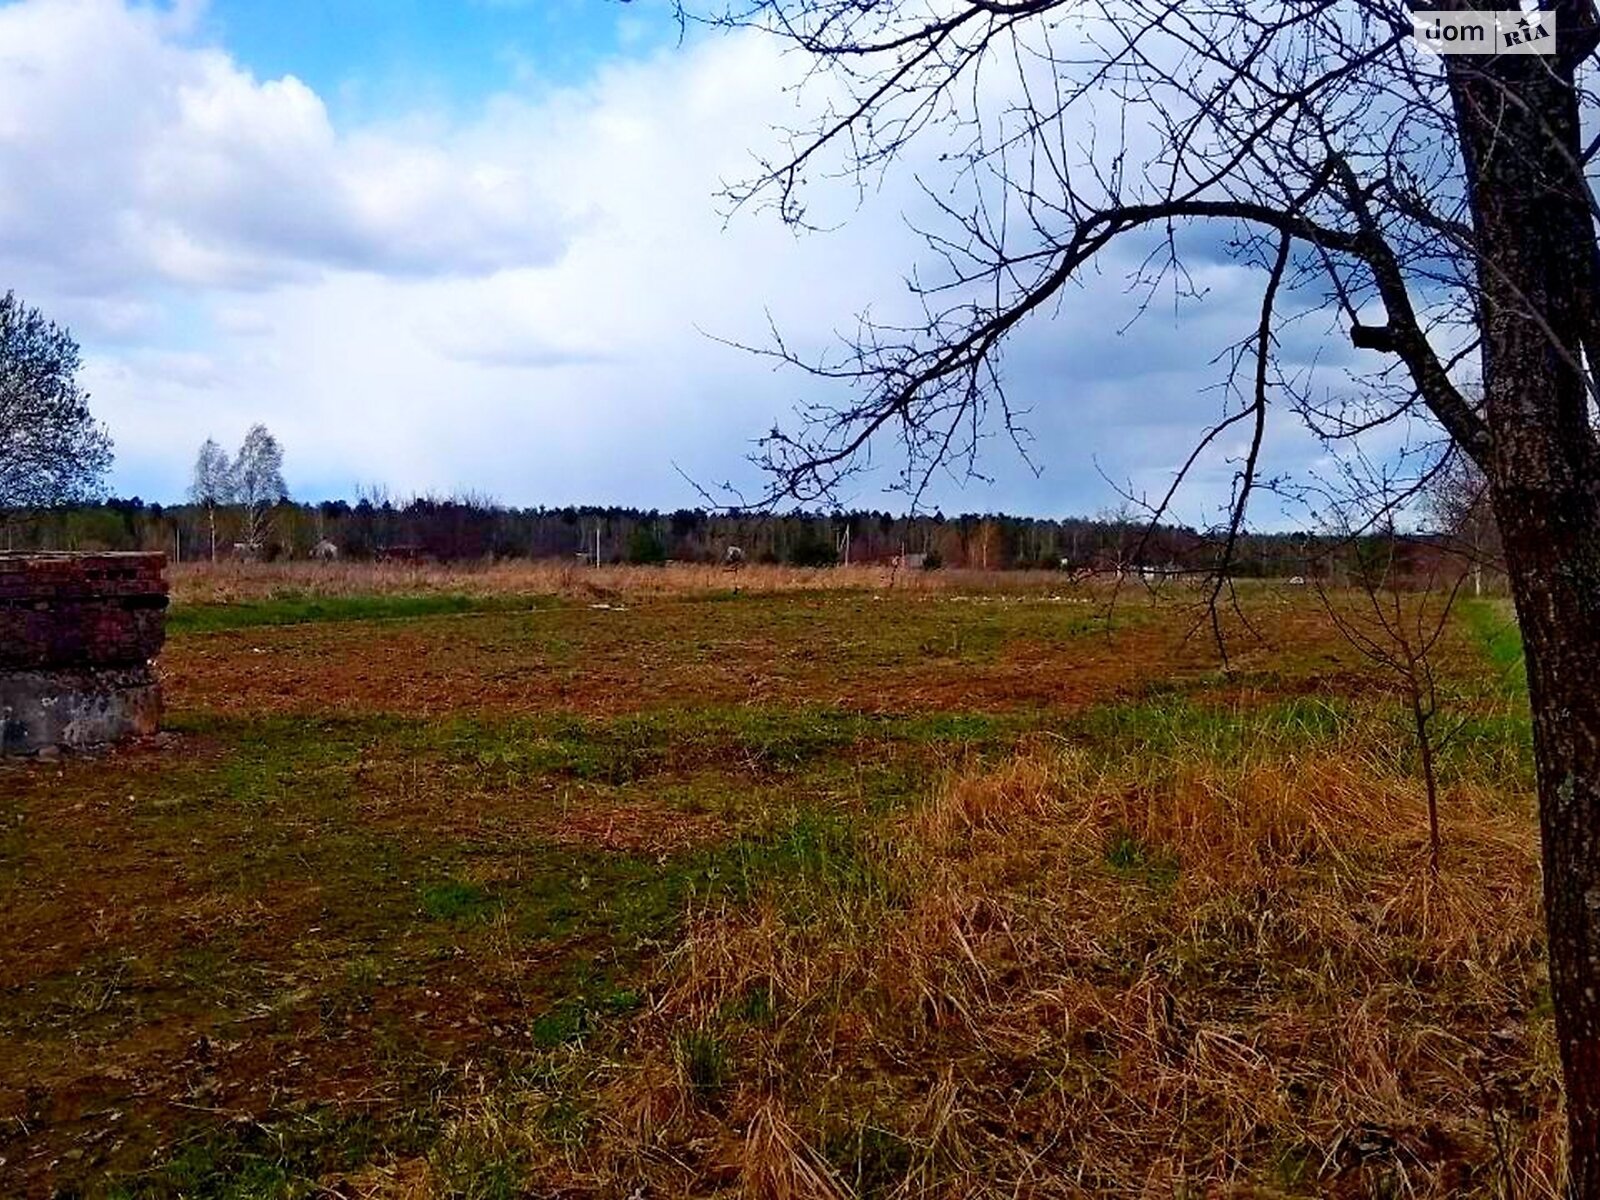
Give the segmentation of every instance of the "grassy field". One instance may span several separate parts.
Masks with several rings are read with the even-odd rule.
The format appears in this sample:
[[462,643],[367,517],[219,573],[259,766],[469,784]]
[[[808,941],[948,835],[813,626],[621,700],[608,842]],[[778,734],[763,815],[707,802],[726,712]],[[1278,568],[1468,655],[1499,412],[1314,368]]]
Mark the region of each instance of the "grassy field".
[[1466,606],[1445,649],[1444,861],[1429,875],[1425,810],[1397,698],[1340,640],[1305,589],[1249,593],[1226,673],[1179,599],[1070,591],[1058,578],[796,572],[253,568],[179,572],[164,671],[170,734],[112,754],[0,768],[0,1195],[168,1197],[1556,1195],[1560,1120],[1544,969],[1525,706],[1503,608]]
[[700,595],[893,590],[899,593],[978,593],[1035,594],[1056,592],[1064,585],[1061,573],[1043,571],[901,570],[879,565],[853,565],[822,569],[760,565],[733,569],[712,565],[670,563],[663,567],[603,566],[597,569],[566,563],[506,561],[473,564],[367,563],[182,564],[168,567],[174,600],[180,604],[201,606],[300,601],[339,597],[366,600],[382,597],[506,597],[553,596],[582,600]]

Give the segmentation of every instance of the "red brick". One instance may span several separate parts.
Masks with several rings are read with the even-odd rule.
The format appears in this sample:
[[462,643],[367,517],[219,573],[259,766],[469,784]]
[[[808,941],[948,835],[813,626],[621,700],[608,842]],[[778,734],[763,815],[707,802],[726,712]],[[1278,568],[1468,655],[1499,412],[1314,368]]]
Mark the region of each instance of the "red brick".
[[164,639],[167,586],[164,578],[165,556],[158,553],[132,554],[0,554],[0,671],[87,667],[121,667],[147,663],[158,654]]

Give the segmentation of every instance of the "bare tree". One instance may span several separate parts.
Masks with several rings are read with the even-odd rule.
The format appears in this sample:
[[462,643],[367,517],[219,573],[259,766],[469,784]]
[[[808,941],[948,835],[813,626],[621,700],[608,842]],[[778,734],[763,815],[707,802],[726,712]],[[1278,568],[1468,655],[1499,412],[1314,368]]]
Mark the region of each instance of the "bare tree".
[[232,465],[229,491],[230,499],[241,509],[243,544],[251,555],[259,553],[270,530],[273,509],[288,495],[282,473],[283,451],[277,439],[260,423],[251,426]]
[[[904,487],[916,492],[940,466],[973,458],[994,424],[1018,434],[999,359],[1014,332],[1051,309],[1115,245],[1132,249],[1136,283],[1171,288],[1176,302],[1199,298],[1181,253],[1197,224],[1222,232],[1233,261],[1260,269],[1260,307],[1226,359],[1225,406],[1184,470],[1234,428],[1247,434],[1226,519],[1222,571],[1245,520],[1273,410],[1290,409],[1333,442],[1400,422],[1423,421],[1484,472],[1525,640],[1534,728],[1553,1001],[1566,1091],[1572,1195],[1600,1198],[1600,541],[1600,445],[1591,418],[1600,387],[1600,246],[1588,173],[1598,145],[1582,129],[1595,104],[1579,83],[1600,41],[1592,0],[1542,0],[1521,17],[1525,53],[1433,56],[1413,39],[1412,9],[1400,0],[1217,0],[1203,5],[1166,0],[735,0],[703,20],[769,32],[803,56],[822,111],[730,195],[732,203],[771,202],[787,221],[805,223],[804,183],[837,167],[867,185],[923,143],[948,173],[926,189],[939,223],[925,232],[941,276],[917,275],[922,317],[900,326],[866,320],[841,352],[818,361],[792,353],[780,339],[767,351],[855,390],[805,411],[798,425],[765,437],[760,456],[782,495],[830,496],[883,435],[901,443]],[[1328,404],[1300,367],[1278,353],[1284,323],[1320,309],[1373,363],[1355,402]],[[1481,403],[1457,383],[1470,370],[1484,381]],[[1486,0],[1451,0],[1454,13],[1491,9]]]
[[191,501],[205,508],[209,527],[210,557],[212,562],[216,562],[216,508],[230,501],[233,482],[233,468],[226,454],[214,439],[207,438],[199,449],[188,494]]
[[1400,577],[1401,553],[1405,542],[1390,519],[1379,536],[1355,534],[1348,525],[1338,532],[1336,548],[1355,556],[1350,578],[1360,598],[1353,607],[1317,584],[1318,595],[1339,633],[1367,659],[1385,672],[1400,688],[1410,721],[1424,784],[1429,822],[1429,865],[1433,876],[1439,874],[1441,849],[1436,753],[1440,743],[1432,728],[1440,711],[1441,691],[1433,653],[1449,627],[1451,614],[1465,576],[1459,572],[1447,580],[1431,569],[1425,578],[1405,587]]
[[89,412],[88,398],[76,381],[81,352],[70,332],[47,320],[38,309],[27,307],[9,291],[0,300],[0,509],[45,506],[89,499],[98,493],[111,460],[111,439]]
[[1484,569],[1503,573],[1504,558],[1486,475],[1471,458],[1452,449],[1426,489],[1426,498],[1433,518],[1456,552],[1467,560],[1472,580],[1473,596],[1482,596]]
[[1110,558],[1116,580],[1120,583],[1124,578],[1127,570],[1130,551],[1138,547],[1142,522],[1131,501],[1125,500],[1114,507],[1107,507],[1095,514],[1094,521],[1108,527],[1110,544],[1106,552]]

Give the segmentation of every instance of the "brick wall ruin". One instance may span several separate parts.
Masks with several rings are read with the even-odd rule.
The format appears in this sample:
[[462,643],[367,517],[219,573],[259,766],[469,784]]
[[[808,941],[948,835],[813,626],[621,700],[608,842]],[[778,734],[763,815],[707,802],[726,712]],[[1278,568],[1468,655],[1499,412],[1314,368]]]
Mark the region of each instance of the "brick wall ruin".
[[156,732],[162,703],[153,664],[164,640],[167,587],[164,577],[165,556],[158,553],[71,554],[0,554],[0,754],[37,753],[59,747],[79,748]]

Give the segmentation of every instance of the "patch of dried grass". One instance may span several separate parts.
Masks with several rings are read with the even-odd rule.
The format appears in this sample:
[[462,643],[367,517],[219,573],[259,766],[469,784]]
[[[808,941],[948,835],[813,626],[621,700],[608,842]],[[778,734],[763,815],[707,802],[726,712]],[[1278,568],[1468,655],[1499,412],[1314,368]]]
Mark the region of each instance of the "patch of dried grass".
[[[820,893],[798,907],[776,887],[752,904],[698,913],[629,1040],[629,1068],[603,1091],[590,1183],[644,1182],[666,1194],[810,1195],[868,1193],[892,1195],[1559,1195],[1559,1107],[1549,1021],[1543,1014],[1536,846],[1528,808],[1485,786],[1455,785],[1446,798],[1445,864],[1437,880],[1427,870],[1425,802],[1412,780],[1380,769],[1385,725],[1351,731],[1332,752],[1306,755],[1285,740],[1228,761],[1198,757],[1104,762],[1075,747],[1035,746],[1003,766],[962,772],[884,835],[874,851],[897,882],[888,897]],[[674,1031],[714,1028],[735,1065],[734,1080],[714,1104],[671,1082]],[[674,1097],[647,1126],[634,1116],[647,1076]],[[753,1019],[751,996],[769,998]]]
[[587,568],[562,561],[482,561],[447,564],[382,562],[185,563],[168,566],[172,599],[180,604],[249,602],[292,595],[318,598],[384,595],[461,595],[480,596],[553,595],[576,599],[668,597],[738,589],[747,594],[823,590],[893,590],[920,593],[983,591],[995,592],[1074,591],[1060,573],[1047,571],[901,570],[875,565],[825,568],[749,565],[735,571],[714,565],[674,563],[660,567],[619,565]]

